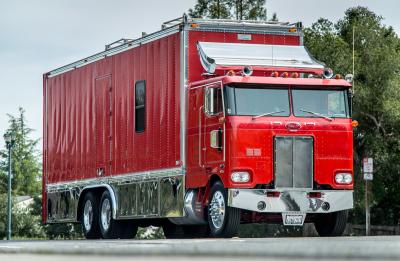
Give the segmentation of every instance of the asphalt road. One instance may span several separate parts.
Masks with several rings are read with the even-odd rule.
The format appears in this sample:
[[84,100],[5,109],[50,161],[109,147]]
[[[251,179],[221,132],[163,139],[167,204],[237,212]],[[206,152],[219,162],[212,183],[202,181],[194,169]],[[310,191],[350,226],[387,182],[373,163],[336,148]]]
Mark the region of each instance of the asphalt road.
[[128,240],[70,241],[0,241],[0,260],[18,261],[23,260],[35,261],[74,260],[91,261],[114,260],[123,261],[127,260],[166,261],[172,260],[177,261],[190,259],[195,261],[200,260],[285,260],[301,259],[308,260],[400,260],[400,236],[382,236],[376,237],[302,238],[274,238],[252,239],[206,239],[184,240]]

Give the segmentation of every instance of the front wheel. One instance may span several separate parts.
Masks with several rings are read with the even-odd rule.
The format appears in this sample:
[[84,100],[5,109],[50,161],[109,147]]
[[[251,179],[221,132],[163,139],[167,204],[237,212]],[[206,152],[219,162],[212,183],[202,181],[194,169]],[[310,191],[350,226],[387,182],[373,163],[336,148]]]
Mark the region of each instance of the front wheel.
[[239,228],[240,222],[240,209],[234,208],[227,206],[227,190],[223,187],[222,183],[218,181],[212,186],[209,199],[208,214],[208,220],[210,231],[210,233],[213,237],[226,238],[237,236]]
[[348,210],[343,210],[345,211],[340,211],[327,214],[318,214],[318,216],[315,222],[314,223],[316,229],[318,233],[321,237],[335,237],[343,235],[344,231],[346,227],[348,215]]

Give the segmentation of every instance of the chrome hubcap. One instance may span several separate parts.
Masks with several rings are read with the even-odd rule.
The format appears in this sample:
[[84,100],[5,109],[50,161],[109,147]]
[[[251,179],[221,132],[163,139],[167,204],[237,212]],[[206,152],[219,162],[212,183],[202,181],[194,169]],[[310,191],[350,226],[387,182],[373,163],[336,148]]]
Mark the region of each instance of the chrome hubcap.
[[110,227],[111,215],[111,205],[109,199],[106,198],[103,202],[101,208],[101,215],[100,215],[102,227],[103,227],[103,230],[108,231],[109,227]]
[[219,230],[222,226],[224,221],[225,211],[225,202],[223,194],[219,191],[216,191],[213,196],[209,206],[209,214],[214,227]]
[[87,200],[85,203],[83,216],[83,220],[84,226],[86,231],[90,231],[92,225],[93,219],[93,208],[92,204],[90,200]]

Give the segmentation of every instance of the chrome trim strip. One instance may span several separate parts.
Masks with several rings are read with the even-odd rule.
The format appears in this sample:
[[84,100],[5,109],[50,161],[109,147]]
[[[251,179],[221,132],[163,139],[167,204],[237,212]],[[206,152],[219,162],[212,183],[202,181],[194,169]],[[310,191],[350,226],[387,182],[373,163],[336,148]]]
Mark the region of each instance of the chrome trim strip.
[[123,183],[138,182],[158,178],[171,176],[171,173],[182,174],[182,168],[171,168],[169,169],[163,169],[150,171],[131,173],[123,174],[115,176],[108,176],[95,178],[91,179],[79,180],[49,184],[46,189],[47,192],[54,192],[54,191],[70,189],[70,188],[82,186],[84,187],[94,185],[113,183],[117,183],[119,184]]
[[202,143],[202,113],[204,106],[200,106],[199,111],[199,143],[199,167],[202,168],[205,166],[202,163],[202,150],[203,152]]
[[[353,208],[353,190],[306,190],[283,190],[245,189],[228,189],[228,205],[232,207],[253,211],[267,213],[299,212],[310,213],[329,213]],[[308,192],[320,192],[323,196],[320,198],[308,198]],[[280,192],[279,197],[268,197],[266,192]],[[258,209],[257,205],[261,200],[266,204],[266,208],[262,210]],[[329,204],[328,209],[324,209],[324,205]]]
[[187,71],[186,67],[188,66],[187,57],[187,49],[188,45],[187,32],[187,24],[185,18],[183,26],[181,31],[180,48],[180,155],[182,167],[185,171],[186,167],[186,129],[187,119],[186,121],[187,113],[186,103],[187,97],[187,89],[188,85],[187,78]]

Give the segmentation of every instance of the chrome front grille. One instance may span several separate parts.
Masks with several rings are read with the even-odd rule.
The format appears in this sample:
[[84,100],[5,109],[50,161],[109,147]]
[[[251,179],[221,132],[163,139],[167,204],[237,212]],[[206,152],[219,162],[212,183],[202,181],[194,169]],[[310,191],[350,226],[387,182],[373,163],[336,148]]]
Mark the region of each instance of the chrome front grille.
[[276,136],[274,142],[274,160],[275,188],[312,188],[313,184],[313,138],[305,136]]

